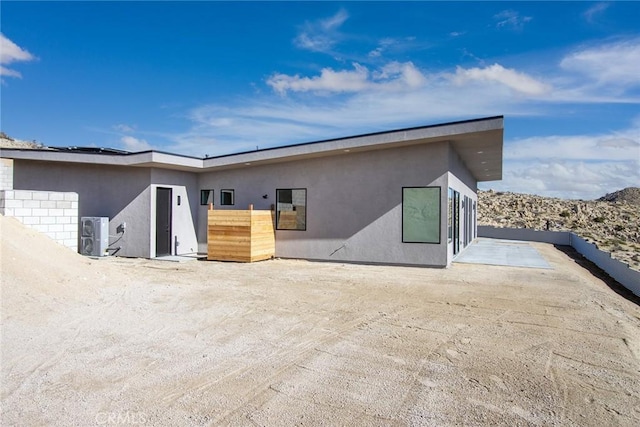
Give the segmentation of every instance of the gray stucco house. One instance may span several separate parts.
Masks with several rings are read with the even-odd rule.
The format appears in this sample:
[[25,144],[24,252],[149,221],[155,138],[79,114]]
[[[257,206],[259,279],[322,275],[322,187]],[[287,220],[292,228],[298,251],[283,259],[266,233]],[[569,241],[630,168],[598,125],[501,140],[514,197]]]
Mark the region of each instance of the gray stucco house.
[[17,190],[40,190],[78,193],[79,216],[109,217],[110,234],[117,235],[126,222],[126,232],[117,243],[119,256],[151,258],[167,254],[178,255],[206,252],[208,204],[213,203],[216,209],[247,209],[250,203],[257,209],[276,210],[276,257],[353,262],[416,265],[444,267],[476,237],[477,182],[502,179],[503,117],[499,116],[334,139],[209,158],[197,158],[154,151],[132,153],[98,149],[2,150],[0,157],[13,160],[13,187]]

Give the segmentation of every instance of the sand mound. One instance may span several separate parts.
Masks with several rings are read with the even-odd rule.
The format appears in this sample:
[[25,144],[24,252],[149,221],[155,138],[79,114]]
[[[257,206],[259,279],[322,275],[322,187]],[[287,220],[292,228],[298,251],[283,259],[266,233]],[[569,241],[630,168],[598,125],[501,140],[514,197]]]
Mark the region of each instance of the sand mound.
[[59,302],[75,300],[88,297],[113,273],[99,263],[82,256],[59,244],[43,234],[28,228],[12,217],[0,216],[0,261],[2,300],[2,317],[5,318],[19,312],[21,306],[33,304],[42,299]]

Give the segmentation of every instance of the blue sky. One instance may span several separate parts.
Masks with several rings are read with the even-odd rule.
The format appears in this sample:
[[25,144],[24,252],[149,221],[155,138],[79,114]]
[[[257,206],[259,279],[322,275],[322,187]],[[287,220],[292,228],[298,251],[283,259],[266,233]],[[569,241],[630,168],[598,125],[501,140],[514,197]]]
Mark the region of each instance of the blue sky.
[[629,186],[640,186],[640,2],[109,2],[1,2],[1,130],[17,139],[34,140],[50,146],[101,146],[137,151],[152,149],[197,156],[209,156],[385,130],[496,115],[505,115],[504,180],[480,184],[480,188],[589,199]]

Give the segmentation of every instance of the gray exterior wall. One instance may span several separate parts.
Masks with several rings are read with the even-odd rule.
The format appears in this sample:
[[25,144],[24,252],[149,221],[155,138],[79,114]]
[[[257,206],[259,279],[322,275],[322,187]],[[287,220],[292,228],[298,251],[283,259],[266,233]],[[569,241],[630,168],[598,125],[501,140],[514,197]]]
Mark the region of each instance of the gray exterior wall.
[[[276,230],[276,256],[288,258],[438,266],[446,266],[448,262],[446,232],[449,143],[441,142],[432,144],[362,152],[345,152],[340,155],[269,165],[205,173],[200,175],[199,189],[214,189],[216,209],[245,209],[252,203],[255,209],[270,209],[275,202],[276,189],[307,188],[307,231]],[[441,186],[441,244],[402,243],[402,187],[437,186]],[[206,247],[206,206],[199,210],[198,235],[201,250]],[[219,206],[219,193],[221,189],[235,189],[235,206]]]
[[[142,168],[129,168],[125,167],[15,160],[14,167],[14,185],[15,189],[70,192],[78,193],[78,217],[91,216],[99,216],[110,217],[109,235],[118,236],[117,227],[124,222],[128,223],[125,234],[113,247],[122,247],[116,255],[135,257],[150,257],[150,225],[149,221],[150,203],[150,192],[149,188],[150,170]],[[116,241],[115,236],[110,242]]]
[[[34,190],[72,191],[78,193],[79,204],[78,217],[99,216],[110,218],[109,229],[111,248],[110,252],[120,256],[150,258],[155,256],[155,196],[157,187],[172,188],[172,254],[177,255],[197,252],[198,244],[195,231],[198,197],[197,183],[198,179],[196,173],[153,168],[114,166],[15,160],[17,166],[15,170],[14,186],[19,189]],[[126,222],[126,230],[124,234],[118,231],[120,226]]]
[[[106,216],[110,218],[110,235],[120,237],[118,230],[123,223],[127,224],[125,235],[112,246],[120,256],[155,257],[156,188],[172,188],[172,254],[181,255],[207,251],[207,206],[200,205],[200,189],[213,189],[215,209],[247,209],[251,203],[255,209],[271,209],[276,202],[276,189],[307,188],[306,231],[276,230],[276,257],[320,260],[432,266],[443,267],[449,265],[453,257],[451,244],[447,239],[448,187],[453,188],[473,200],[477,201],[475,180],[448,141],[424,144],[364,151],[346,150],[320,157],[284,161],[260,165],[245,164],[227,169],[200,173],[159,168],[88,164],[15,159],[14,186],[18,189],[32,190],[73,191],[79,194],[79,216]],[[428,187],[440,187],[440,243],[402,243],[402,201],[403,187]],[[221,189],[234,189],[234,206],[220,206]]]

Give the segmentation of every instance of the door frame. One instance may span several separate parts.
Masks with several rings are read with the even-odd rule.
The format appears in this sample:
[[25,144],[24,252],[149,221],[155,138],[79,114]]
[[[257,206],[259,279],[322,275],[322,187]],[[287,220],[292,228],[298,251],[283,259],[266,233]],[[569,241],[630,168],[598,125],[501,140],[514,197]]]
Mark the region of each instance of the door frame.
[[[161,256],[172,255],[172,238],[173,232],[172,228],[173,210],[173,188],[157,186],[155,190],[155,257]],[[166,226],[161,226],[160,216],[163,211],[168,215]],[[159,239],[168,230],[168,234],[166,242],[166,252],[163,247],[160,247],[161,241],[165,239]],[[164,209],[161,203],[164,199],[167,201],[167,205]],[[166,227],[169,229],[165,231],[160,230],[161,227]],[[165,195],[163,200],[161,192]]]
[[454,189],[453,198],[453,253],[455,257],[460,251],[460,215],[461,211],[460,200],[460,193]]

